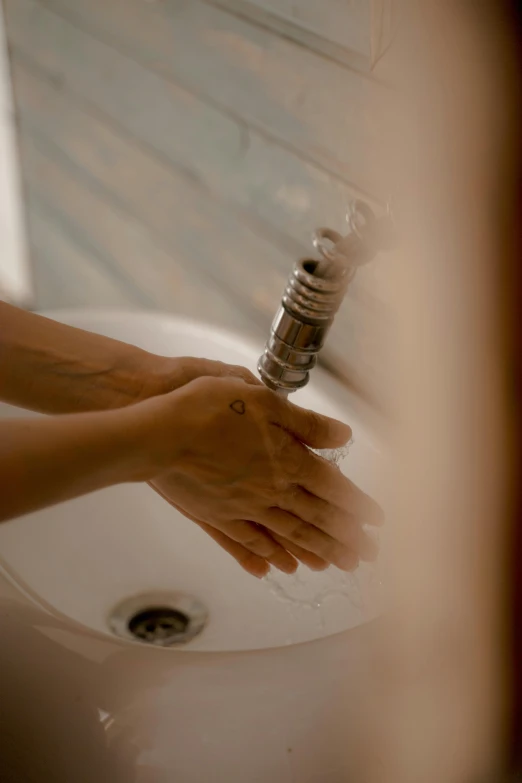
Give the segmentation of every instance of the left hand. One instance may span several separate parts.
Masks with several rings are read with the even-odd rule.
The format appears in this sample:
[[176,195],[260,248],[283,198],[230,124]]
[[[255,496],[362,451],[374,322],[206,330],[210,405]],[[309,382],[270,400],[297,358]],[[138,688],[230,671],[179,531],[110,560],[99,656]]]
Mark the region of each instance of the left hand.
[[165,357],[140,351],[135,357],[134,381],[137,391],[135,402],[173,391],[201,377],[236,378],[250,384],[261,384],[260,380],[245,367],[208,359],[192,357]]

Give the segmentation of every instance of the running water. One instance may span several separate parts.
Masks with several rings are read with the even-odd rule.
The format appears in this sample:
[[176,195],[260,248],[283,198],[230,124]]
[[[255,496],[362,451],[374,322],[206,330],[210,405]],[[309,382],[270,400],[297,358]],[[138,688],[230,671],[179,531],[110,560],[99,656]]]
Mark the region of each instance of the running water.
[[347,444],[336,449],[329,449],[315,450],[315,454],[316,453],[335,465],[335,466],[339,467],[340,462],[342,462],[348,454],[350,449],[353,444],[353,437]]
[[[328,618],[331,613],[337,614],[345,608],[356,612],[359,624],[373,618],[377,614],[375,593],[379,586],[374,567],[367,564],[359,566],[354,573],[344,573],[332,567],[322,572],[314,572],[301,566],[298,572],[290,576],[277,572],[271,572],[264,579],[271,593],[279,600],[287,604],[291,619],[297,621],[305,613],[313,611],[319,628],[323,631],[328,631]],[[327,459],[338,467],[348,454],[353,439],[345,446],[337,449],[316,451],[319,455]],[[293,643],[289,638],[288,643]]]

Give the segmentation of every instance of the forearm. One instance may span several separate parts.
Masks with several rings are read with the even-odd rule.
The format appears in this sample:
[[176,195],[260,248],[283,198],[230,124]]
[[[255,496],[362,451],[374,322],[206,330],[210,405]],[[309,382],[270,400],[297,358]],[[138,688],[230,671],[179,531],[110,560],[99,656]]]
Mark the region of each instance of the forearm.
[[[120,407],[150,395],[149,385],[156,382],[150,354],[127,344],[62,324],[35,314],[29,313],[0,302],[0,400],[26,408],[47,413],[68,413]],[[150,373],[146,370],[150,363]]]
[[151,463],[146,432],[141,428],[139,419],[129,409],[108,412],[55,416],[47,418],[0,420],[0,522],[97,490],[120,483],[148,479]]
[[194,357],[166,357],[153,354],[125,343],[63,324],[0,302],[0,400],[20,407],[45,413],[73,413],[120,408],[159,395],[173,391],[201,376],[228,377],[240,378],[249,384],[260,382],[245,368]]

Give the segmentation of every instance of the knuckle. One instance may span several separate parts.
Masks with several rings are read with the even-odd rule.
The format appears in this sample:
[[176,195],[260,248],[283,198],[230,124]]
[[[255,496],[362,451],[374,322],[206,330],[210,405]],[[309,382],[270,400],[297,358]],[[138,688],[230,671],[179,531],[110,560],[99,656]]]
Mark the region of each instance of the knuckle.
[[272,479],[270,491],[270,495],[274,495],[277,497],[282,497],[286,495],[289,491],[293,491],[289,487],[287,479],[285,476],[278,472],[276,472]]
[[258,531],[257,531],[247,526],[242,528],[239,532],[238,538],[240,543],[249,550],[254,553],[265,557],[271,555],[276,547],[275,542],[272,542],[269,537]]
[[295,505],[295,502],[299,500],[301,494],[301,490],[297,483],[286,483],[285,490],[285,497],[291,504]]
[[302,520],[296,520],[291,526],[288,532],[288,538],[292,541],[299,544],[310,544],[313,538],[313,534],[310,525]]
[[266,556],[271,554],[274,548],[270,546],[267,540],[260,536],[251,536],[253,537],[248,537],[241,543],[252,552],[259,555]]
[[314,502],[313,516],[316,521],[317,526],[323,529],[330,528],[334,528],[339,521],[340,514],[337,508],[323,499],[317,498]]

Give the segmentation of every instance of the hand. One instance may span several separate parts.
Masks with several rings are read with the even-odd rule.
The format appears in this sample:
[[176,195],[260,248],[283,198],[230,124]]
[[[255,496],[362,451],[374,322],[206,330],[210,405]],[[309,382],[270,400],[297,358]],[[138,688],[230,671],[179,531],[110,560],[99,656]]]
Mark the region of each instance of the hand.
[[173,391],[201,377],[230,378],[235,378],[253,385],[262,385],[261,381],[251,372],[247,368],[218,361],[194,357],[167,357],[136,350],[133,360],[133,386],[136,390],[134,402]]
[[345,570],[353,570],[361,559],[373,559],[376,545],[362,530],[361,523],[380,523],[382,514],[378,506],[329,463],[306,448],[335,448],[350,439],[350,429],[339,422],[299,408],[261,386],[233,379],[201,378],[184,386],[173,394],[157,397],[134,408],[146,424],[143,433],[150,443],[153,475],[149,479],[158,492],[185,515],[209,532],[223,546],[223,536],[240,545],[258,560],[241,563],[252,573],[257,573],[264,559],[287,571],[295,571],[296,561],[278,542],[283,539],[303,550]]
[[[260,380],[246,368],[217,361],[192,357],[164,357],[139,351],[134,356],[135,378],[135,386],[140,389],[139,398],[144,399],[174,390],[200,377],[235,378],[252,385],[263,386]],[[279,535],[266,533],[271,539],[271,546],[275,548],[269,559],[271,564],[287,572],[294,572],[297,567],[296,559],[310,568],[317,571],[327,569],[329,563],[311,552]],[[193,519],[203,529],[248,572],[258,576],[264,576],[269,569],[268,560],[255,554],[249,549],[215,528]],[[175,503],[167,496],[157,484],[151,483],[151,487],[175,507]]]

